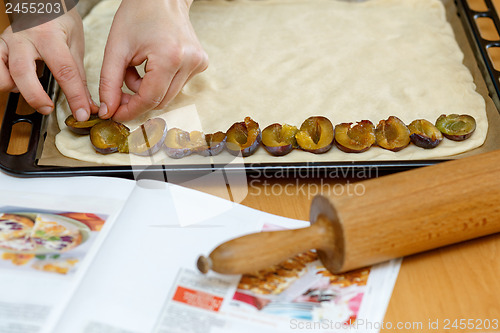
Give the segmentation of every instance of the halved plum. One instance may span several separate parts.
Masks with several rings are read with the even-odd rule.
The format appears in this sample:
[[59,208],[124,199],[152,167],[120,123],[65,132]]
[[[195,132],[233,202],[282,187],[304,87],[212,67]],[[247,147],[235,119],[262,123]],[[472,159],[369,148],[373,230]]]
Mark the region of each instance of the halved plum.
[[169,157],[177,159],[190,155],[198,149],[206,144],[205,137],[202,132],[197,131],[193,131],[190,133],[177,128],[173,128],[168,131],[166,137],[164,141],[165,151]]
[[407,126],[410,131],[410,138],[413,143],[417,146],[426,149],[431,149],[436,147],[443,140],[443,136],[441,132],[430,122],[424,119],[417,119],[412,122]]
[[360,153],[368,150],[375,142],[375,128],[372,122],[368,120],[363,120],[355,124],[351,123],[342,123],[335,126],[335,145],[341,150],[348,153]]
[[387,120],[381,120],[377,126],[375,130],[376,141],[377,145],[383,148],[396,152],[403,149],[409,145],[410,141],[410,132],[406,125],[398,118],[394,116],[390,116]]
[[222,152],[225,146],[226,140],[226,134],[220,131],[212,134],[205,134],[205,142],[206,144],[196,149],[196,153],[203,156],[213,156],[217,155]]
[[136,155],[143,156],[149,156],[154,154],[160,150],[164,142],[167,132],[167,125],[164,119],[160,118],[154,118],[148,120],[139,127],[130,133],[128,140],[129,152]]
[[295,136],[298,131],[297,127],[286,124],[283,125],[275,123],[268,126],[262,131],[262,144],[266,151],[272,155],[277,156],[282,156],[287,154],[297,147],[297,142]]
[[454,141],[462,141],[468,139],[472,135],[476,128],[476,122],[474,118],[469,115],[465,115],[452,114],[448,115],[442,115],[438,118],[436,122],[436,126],[443,135],[447,138]]
[[90,135],[91,143],[96,151],[103,154],[108,154],[118,152],[125,153],[129,153],[128,144],[128,137],[130,134],[130,130],[124,125],[110,119],[98,123],[91,128]]
[[96,124],[100,122],[105,121],[96,115],[92,114],[88,120],[86,121],[77,121],[73,116],[73,115],[68,116],[65,120],[65,123],[70,130],[75,133],[81,135],[87,135],[89,134],[92,127]]
[[253,120],[249,117],[245,117],[244,122],[238,122],[232,125],[228,130],[226,134],[227,135],[226,142],[226,149],[232,154],[236,156],[240,155],[245,157],[252,155],[258,147],[261,140],[261,131],[258,123]]
[[301,126],[295,137],[300,148],[303,150],[317,154],[325,153],[331,149],[334,139],[334,129],[330,120],[322,116],[313,116],[304,121]]

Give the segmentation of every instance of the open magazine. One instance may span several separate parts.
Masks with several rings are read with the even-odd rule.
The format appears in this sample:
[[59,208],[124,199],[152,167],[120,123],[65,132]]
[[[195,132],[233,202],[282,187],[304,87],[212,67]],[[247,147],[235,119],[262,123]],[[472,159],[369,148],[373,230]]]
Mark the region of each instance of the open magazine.
[[160,333],[283,332],[377,332],[383,319],[400,266],[400,259],[334,276],[322,266],[314,250],[300,254],[284,262],[253,274],[240,275],[200,274],[196,268],[196,260],[200,254],[208,254],[216,245],[235,237],[255,231],[305,227],[309,223],[268,214],[210,195],[163,182],[147,180],[135,181],[111,178],[81,177],[57,179],[19,179],[0,174],[0,332]]

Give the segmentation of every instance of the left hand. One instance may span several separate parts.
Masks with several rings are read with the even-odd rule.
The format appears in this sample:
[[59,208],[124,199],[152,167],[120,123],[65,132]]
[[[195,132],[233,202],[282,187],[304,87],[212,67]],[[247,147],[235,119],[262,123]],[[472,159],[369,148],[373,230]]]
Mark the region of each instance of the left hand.
[[54,111],[54,104],[43,88],[38,79],[36,61],[43,60],[50,70],[66,96],[73,114],[78,121],[86,121],[91,113],[97,113],[98,108],[93,101],[87,87],[86,76],[83,63],[84,47],[84,35],[82,21],[76,10],[72,9],[65,14],[43,24],[14,33],[10,25],[0,36],[0,91],[19,91],[29,105],[41,113],[46,115]]

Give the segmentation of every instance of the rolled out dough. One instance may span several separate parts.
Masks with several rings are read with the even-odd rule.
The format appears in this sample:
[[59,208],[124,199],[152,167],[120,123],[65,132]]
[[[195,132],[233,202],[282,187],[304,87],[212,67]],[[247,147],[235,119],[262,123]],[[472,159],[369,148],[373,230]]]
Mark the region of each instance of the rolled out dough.
[[[332,0],[212,0],[194,2],[190,14],[197,34],[210,59],[209,69],[191,80],[176,99],[165,109],[148,113],[127,124],[132,130],[149,117],[160,116],[166,118],[169,128],[178,127],[188,131],[196,129],[207,133],[226,130],[234,123],[250,116],[259,123],[262,129],[275,122],[299,126],[308,116],[319,115],[326,116],[335,124],[369,119],[375,124],[395,114],[407,124],[416,119],[422,118],[434,122],[440,114],[470,114],[477,119],[477,130],[469,140],[455,143],[446,139],[435,149],[425,150],[412,145],[397,153],[374,147],[361,154],[344,153],[335,148],[324,154],[317,155],[297,150],[283,157],[273,157],[260,147],[254,155],[244,159],[249,163],[394,160],[428,159],[458,154],[480,146],[485,142],[488,126],[484,99],[476,91],[471,74],[462,63],[463,55],[446,20],[444,8],[440,0],[372,0],[364,2],[348,2]],[[71,113],[62,93],[57,105],[57,117],[61,131],[56,137],[56,147],[66,156],[86,161],[116,165],[161,163],[170,164],[210,163],[210,158],[193,155],[179,160],[170,159],[161,151],[152,159],[121,154],[101,155],[94,151],[88,138],[75,136],[64,126],[64,119]],[[90,92],[98,100],[98,86],[104,48],[113,17],[120,3],[116,0],[106,0],[97,5],[84,21],[86,44],[85,64]]]

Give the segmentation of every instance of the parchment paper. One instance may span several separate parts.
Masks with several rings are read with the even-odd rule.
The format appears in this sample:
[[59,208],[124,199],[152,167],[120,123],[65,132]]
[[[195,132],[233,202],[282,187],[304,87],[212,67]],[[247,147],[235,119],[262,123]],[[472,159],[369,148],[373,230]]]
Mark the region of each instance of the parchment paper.
[[[484,98],[486,102],[486,107],[489,124],[488,134],[485,143],[480,147],[471,151],[450,157],[445,158],[450,159],[459,158],[493,150],[498,149],[499,145],[500,127],[500,116],[492,100],[489,96],[486,84],[479,69],[471,47],[469,43],[460,19],[456,14],[457,10],[452,0],[443,0],[447,11],[447,18],[453,28],[456,39],[464,54],[464,63],[469,69],[473,77],[478,91]],[[87,166],[97,166],[102,164],[84,162],[65,157],[56,148],[54,142],[54,137],[60,131],[54,118],[51,116],[48,122],[47,135],[42,154],[38,164],[41,165],[48,165],[78,167]],[[287,162],[281,158],[279,162]]]

